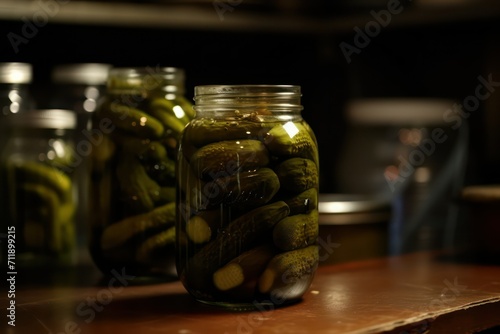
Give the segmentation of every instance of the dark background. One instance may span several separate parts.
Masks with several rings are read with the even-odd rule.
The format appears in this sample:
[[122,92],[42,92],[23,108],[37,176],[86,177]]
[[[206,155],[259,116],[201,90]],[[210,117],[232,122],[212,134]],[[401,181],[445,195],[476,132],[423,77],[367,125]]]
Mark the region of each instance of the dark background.
[[[346,125],[343,108],[348,99],[368,97],[430,97],[451,98],[459,101],[474,93],[478,76],[487,77],[490,72],[500,82],[500,59],[499,44],[500,13],[499,6],[492,2],[473,2],[458,5],[451,3],[451,7],[417,6],[415,1],[407,6],[404,13],[393,16],[390,24],[381,30],[359,54],[353,54],[350,65],[345,59],[339,46],[342,41],[354,45],[354,26],[363,29],[365,23],[373,19],[369,12],[386,8],[385,2],[352,2],[350,6],[341,1],[331,2],[315,0],[310,2],[258,1],[244,1],[223,15],[234,20],[241,15],[250,15],[254,21],[241,29],[225,28],[223,23],[215,29],[196,26],[156,26],[146,23],[131,27],[125,22],[112,25],[102,21],[93,24],[60,22],[55,15],[25,44],[19,44],[19,52],[15,53],[7,37],[9,32],[21,34],[25,22],[19,19],[5,18],[0,21],[1,61],[32,62],[34,69],[33,94],[41,107],[51,95],[50,72],[55,64],[93,62],[109,63],[116,66],[173,66],[185,68],[187,76],[187,95],[191,99],[194,86],[204,84],[242,84],[249,83],[301,85],[303,90],[304,117],[316,132],[321,152],[321,192],[334,192],[338,188],[334,173],[345,137]],[[489,183],[500,182],[500,155],[498,130],[500,125],[498,94],[470,117],[471,133],[467,183]],[[269,24],[273,17],[301,21],[326,23],[327,28],[282,30],[261,28],[262,23]],[[209,17],[217,15],[211,1],[185,1],[195,10],[204,9]],[[181,1],[157,1],[162,9],[178,5]],[[125,2],[114,1],[118,11]],[[335,28],[340,21],[342,28]]]

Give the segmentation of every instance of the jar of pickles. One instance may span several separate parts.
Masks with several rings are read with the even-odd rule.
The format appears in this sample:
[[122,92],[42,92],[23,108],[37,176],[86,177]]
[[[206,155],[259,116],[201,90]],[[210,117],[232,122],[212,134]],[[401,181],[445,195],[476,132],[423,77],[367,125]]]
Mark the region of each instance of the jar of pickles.
[[16,266],[23,268],[32,267],[55,268],[74,264],[76,241],[74,215],[77,205],[76,188],[70,166],[74,155],[72,136],[76,123],[75,113],[68,110],[33,110],[7,116],[3,119],[10,130],[10,135],[1,156],[2,200],[5,210],[2,214],[4,225],[3,230],[14,230],[16,234]]
[[184,130],[178,152],[177,268],[180,279],[188,291],[200,301],[233,309],[254,308],[264,304],[281,305],[299,300],[310,285],[319,261],[317,244],[318,228],[318,152],[316,138],[308,124],[301,117],[300,86],[270,85],[239,85],[235,86],[199,86],[195,88],[195,103],[196,117]]
[[175,265],[175,198],[176,194],[175,165],[177,142],[180,134],[194,114],[192,106],[184,97],[184,72],[177,68],[116,68],[110,70],[105,97],[94,114],[92,136],[95,143],[92,150],[90,203],[91,207],[91,228],[90,247],[93,260],[104,274],[110,274],[112,270],[124,270],[129,274],[145,279],[160,278],[176,278]]

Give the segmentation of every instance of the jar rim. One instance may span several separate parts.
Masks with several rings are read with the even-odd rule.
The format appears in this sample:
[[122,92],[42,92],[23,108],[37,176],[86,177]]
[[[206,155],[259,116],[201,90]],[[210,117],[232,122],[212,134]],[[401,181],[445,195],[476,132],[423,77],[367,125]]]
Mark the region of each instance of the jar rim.
[[142,91],[161,90],[167,93],[172,93],[183,94],[185,77],[183,69],[175,67],[152,67],[149,66],[145,67],[117,67],[110,69],[107,82],[107,87],[110,92],[115,90],[122,91],[131,91],[131,93],[137,90]]
[[99,63],[73,63],[69,64],[62,64],[54,67],[51,74],[53,82],[58,83],[82,84],[87,85],[104,85],[107,80],[109,72],[112,66],[111,64]]
[[0,64],[0,83],[19,84],[28,84],[32,82],[32,66],[30,63],[12,62],[5,62]]
[[17,114],[11,114],[4,118],[7,125],[19,128],[25,128],[30,129],[34,128],[45,129],[69,129],[67,130],[75,129],[77,124],[77,119],[76,114],[74,111],[66,109],[35,109]]
[[221,96],[233,96],[237,95],[250,96],[294,96],[301,97],[301,86],[297,85],[285,85],[281,84],[277,85],[267,84],[239,84],[237,85],[203,85],[195,86],[195,99],[200,96],[214,96],[212,97]]
[[184,76],[184,70],[180,68],[174,67],[162,67],[158,66],[156,67],[146,66],[144,67],[114,67],[109,70],[109,76],[118,77],[130,77],[135,78],[140,77],[146,75],[166,75],[170,74],[178,76]]

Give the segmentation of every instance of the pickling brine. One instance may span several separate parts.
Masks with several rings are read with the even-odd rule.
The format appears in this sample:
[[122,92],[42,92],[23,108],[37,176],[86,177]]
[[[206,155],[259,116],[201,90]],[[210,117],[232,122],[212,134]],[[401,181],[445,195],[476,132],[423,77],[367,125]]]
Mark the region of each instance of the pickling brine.
[[317,143],[313,131],[301,117],[300,86],[271,86],[255,85],[251,86],[200,86],[195,88],[196,116],[183,131],[177,158],[177,208],[177,268],[179,276],[187,290],[200,301],[238,309],[252,308],[259,304],[281,305],[299,300],[311,284],[318,262],[318,214],[317,207],[319,172]]
[[128,274],[147,279],[176,279],[175,262],[175,163],[178,138],[184,127],[194,114],[191,104],[183,97],[184,79],[182,70],[174,68],[117,68],[110,71],[105,99],[95,113],[94,122],[94,133],[101,131],[103,137],[101,143],[93,148],[92,162],[91,221],[91,253],[94,261],[104,274],[109,275],[113,269],[119,271],[124,268]]

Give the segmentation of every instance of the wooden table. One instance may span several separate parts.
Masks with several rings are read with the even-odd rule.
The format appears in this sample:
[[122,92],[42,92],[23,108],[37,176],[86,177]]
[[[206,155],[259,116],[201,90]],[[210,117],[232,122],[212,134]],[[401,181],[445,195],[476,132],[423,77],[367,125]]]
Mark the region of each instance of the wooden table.
[[[197,302],[190,297],[179,282],[139,285],[134,280],[102,279],[93,267],[64,274],[40,271],[23,278],[26,282],[16,284],[16,327],[8,326],[6,316],[2,315],[1,332],[30,334],[41,333],[174,333],[183,334],[206,333],[452,333],[470,333],[500,325],[500,266],[453,261],[426,253],[326,266],[321,266],[310,289],[299,303],[286,307],[246,312],[231,312]],[[6,310],[8,299],[6,293],[2,293],[1,299],[3,314]]]

